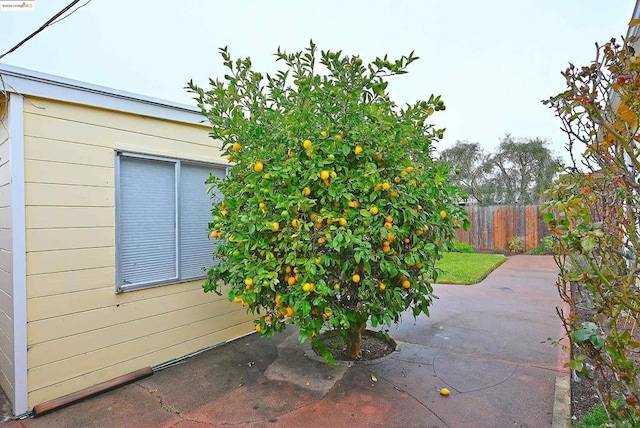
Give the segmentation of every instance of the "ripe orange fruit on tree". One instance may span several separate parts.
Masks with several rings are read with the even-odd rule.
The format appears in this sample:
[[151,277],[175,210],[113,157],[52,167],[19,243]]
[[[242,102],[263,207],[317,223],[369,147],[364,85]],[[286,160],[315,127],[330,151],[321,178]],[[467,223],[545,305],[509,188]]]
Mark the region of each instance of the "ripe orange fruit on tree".
[[354,150],[355,155],[359,155],[363,150],[364,149],[360,146],[356,146]]
[[243,299],[241,297],[237,297],[237,296],[234,298],[234,302],[237,303],[242,303]]
[[252,278],[248,278],[244,280],[246,287],[251,287],[254,283],[253,279]]
[[267,323],[270,323],[272,320],[272,316],[268,315],[270,316],[266,316],[265,318],[265,322]]
[[255,327],[256,332],[260,333],[261,332],[261,328],[260,324],[256,324]]
[[410,288],[411,284],[410,281],[405,279],[402,283],[402,287],[406,289]]
[[330,176],[330,172],[325,170],[324,170],[320,172],[320,178],[323,180],[328,180]]
[[302,288],[304,292],[310,292],[314,290],[314,284],[312,283],[305,283]]
[[382,188],[382,189],[386,191],[390,189],[390,187],[389,183],[385,182],[384,183],[383,182],[381,186]]
[[447,212],[445,210],[441,210],[440,212],[440,216],[443,220],[444,219],[447,217]]
[[380,283],[379,285],[379,289],[382,291],[384,291],[386,289],[386,285],[384,283]]
[[385,222],[384,225],[384,227],[388,230],[389,230],[394,226],[392,225],[394,224],[390,223]]
[[278,222],[274,222],[272,225],[273,232],[274,231],[278,231],[279,229],[279,224]]
[[309,140],[305,140],[303,143],[304,150],[305,149],[310,149],[312,146],[312,142]]
[[392,216],[388,216],[385,218],[385,222],[388,223],[393,223],[393,219],[394,220]]
[[300,221],[297,219],[293,219],[291,223],[294,228],[298,228],[300,224]]
[[339,223],[343,227],[347,225],[347,221],[346,218],[340,218]]
[[370,212],[374,215],[378,214],[379,211],[377,207],[376,206],[372,206],[370,209]]
[[260,172],[263,171],[263,167],[264,167],[263,163],[261,161],[257,161],[254,165],[254,169],[256,172]]
[[326,239],[323,237],[321,237],[317,239],[318,244],[322,245],[326,243]]
[[287,280],[288,285],[291,286],[295,284],[296,280],[297,279],[293,276],[290,276]]
[[291,317],[293,314],[293,308],[289,306],[289,307],[286,308],[286,315],[287,317]]
[[237,152],[240,151],[241,147],[242,147],[240,143],[236,142],[234,142],[233,145],[233,151]]
[[358,283],[360,280],[360,276],[358,274],[354,274],[352,277],[353,282],[354,282]]
[[309,187],[305,187],[303,190],[304,197],[305,196],[309,196],[311,192],[311,189]]

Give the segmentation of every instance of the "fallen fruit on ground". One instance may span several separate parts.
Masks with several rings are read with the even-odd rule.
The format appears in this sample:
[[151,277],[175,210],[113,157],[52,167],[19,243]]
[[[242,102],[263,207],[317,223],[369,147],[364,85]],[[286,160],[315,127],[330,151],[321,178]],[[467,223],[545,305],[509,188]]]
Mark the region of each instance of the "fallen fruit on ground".
[[446,388],[442,388],[441,390],[440,388],[440,394],[443,396],[448,396],[450,395],[450,391]]

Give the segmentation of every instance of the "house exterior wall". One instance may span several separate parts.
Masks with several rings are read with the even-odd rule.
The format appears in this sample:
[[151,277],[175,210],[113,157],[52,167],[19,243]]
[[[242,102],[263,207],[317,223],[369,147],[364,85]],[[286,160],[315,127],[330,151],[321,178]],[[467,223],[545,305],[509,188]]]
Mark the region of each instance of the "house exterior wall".
[[12,249],[11,208],[10,204],[11,198],[10,169],[10,152],[8,110],[7,98],[0,97],[0,386],[9,397],[13,398],[15,385],[14,378],[15,377],[13,343],[13,307],[12,296],[13,292],[12,271]]
[[27,288],[28,402],[30,407],[149,365],[155,365],[200,349],[238,337],[253,330],[251,319],[239,305],[229,303],[226,297],[203,293],[200,280],[138,290],[119,294],[115,294],[115,150],[221,164],[220,146],[208,136],[207,127],[187,124],[32,97],[24,102]]

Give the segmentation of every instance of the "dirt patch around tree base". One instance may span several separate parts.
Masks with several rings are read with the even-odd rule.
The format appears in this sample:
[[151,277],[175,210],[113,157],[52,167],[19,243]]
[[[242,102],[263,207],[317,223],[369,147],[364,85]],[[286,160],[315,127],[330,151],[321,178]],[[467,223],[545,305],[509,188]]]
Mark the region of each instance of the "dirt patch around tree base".
[[370,330],[365,330],[362,335],[361,349],[363,357],[359,360],[350,359],[347,353],[346,345],[343,341],[341,336],[336,331],[330,331],[322,334],[319,339],[329,350],[333,350],[334,361],[346,361],[350,362],[361,361],[370,361],[382,358],[394,352],[397,348],[397,343],[389,336],[382,332],[378,332]]

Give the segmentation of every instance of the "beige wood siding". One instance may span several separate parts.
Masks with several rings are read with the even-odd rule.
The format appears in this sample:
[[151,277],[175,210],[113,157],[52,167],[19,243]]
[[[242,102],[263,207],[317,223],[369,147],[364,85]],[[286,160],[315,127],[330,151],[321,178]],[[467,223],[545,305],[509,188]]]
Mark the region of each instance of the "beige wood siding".
[[9,141],[6,98],[0,97],[0,387],[4,390],[8,397],[13,397],[14,391],[13,332],[13,307],[12,294],[13,290],[12,279],[12,244],[11,233],[10,194]]
[[226,298],[201,292],[201,280],[115,294],[115,191],[114,159],[116,150],[223,164],[216,142],[209,138],[207,128],[47,100],[30,98],[25,104],[25,178],[26,206],[28,380],[29,406],[70,393],[145,366],[157,364],[235,338],[252,330],[250,318],[239,305],[229,303]]

